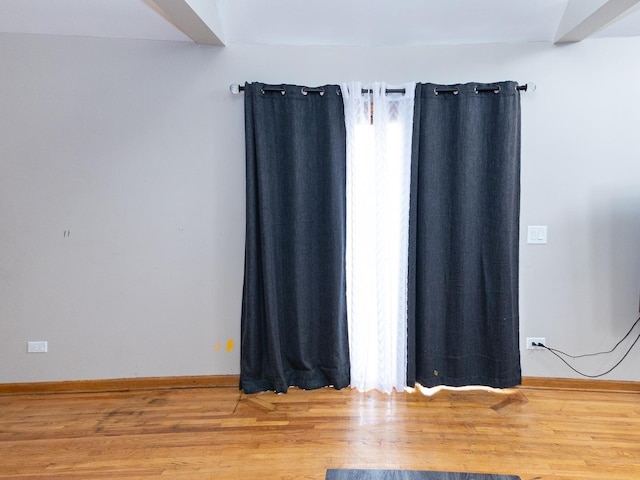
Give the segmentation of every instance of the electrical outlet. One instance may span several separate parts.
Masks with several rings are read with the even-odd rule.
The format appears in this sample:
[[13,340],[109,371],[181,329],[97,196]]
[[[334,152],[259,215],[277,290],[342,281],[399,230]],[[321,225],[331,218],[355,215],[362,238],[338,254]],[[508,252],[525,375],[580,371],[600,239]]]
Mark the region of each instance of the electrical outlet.
[[529,349],[542,349],[545,347],[540,347],[533,344],[535,344],[542,343],[540,344],[546,345],[546,338],[544,337],[526,337],[526,348]]
[[27,342],[27,352],[30,353],[47,353],[48,351],[48,342],[46,341],[31,341]]

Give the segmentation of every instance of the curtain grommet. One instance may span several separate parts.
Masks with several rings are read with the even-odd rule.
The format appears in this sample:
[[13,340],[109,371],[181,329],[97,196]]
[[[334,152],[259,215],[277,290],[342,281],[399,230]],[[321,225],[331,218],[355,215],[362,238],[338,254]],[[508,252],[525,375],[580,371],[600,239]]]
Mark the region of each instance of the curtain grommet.
[[280,90],[281,95],[284,96],[286,94],[286,90],[283,86],[282,90]]
[[265,91],[264,88],[261,88],[260,90],[262,95],[265,95]]
[[[497,85],[493,88],[489,87],[485,87],[481,90],[484,92],[492,91],[495,95],[496,94],[500,93],[501,89],[500,85]],[[480,91],[476,85],[474,88],[474,92],[476,95],[480,93]]]
[[306,95],[311,92],[316,92],[320,94],[320,96],[323,96],[325,92],[324,88],[320,87],[302,87],[301,90],[302,95],[306,96]]
[[434,87],[434,93],[435,95],[439,95],[441,93],[451,93],[454,95],[458,95],[460,92],[459,88],[457,87],[450,88],[444,87],[439,90],[438,91],[438,87]]

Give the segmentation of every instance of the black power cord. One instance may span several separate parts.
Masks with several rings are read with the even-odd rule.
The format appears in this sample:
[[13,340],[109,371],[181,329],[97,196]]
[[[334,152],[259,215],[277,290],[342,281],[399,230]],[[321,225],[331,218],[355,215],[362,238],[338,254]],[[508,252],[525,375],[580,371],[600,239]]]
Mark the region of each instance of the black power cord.
[[572,370],[582,376],[589,378],[599,378],[611,372],[621,364],[631,351],[635,345],[640,339],[640,333],[635,339],[631,345],[619,361],[615,365],[605,372],[595,375],[591,375],[581,372],[568,363],[561,355],[563,355],[574,359],[611,353],[616,350],[619,345],[629,336],[635,327],[640,321],[640,317],[639,317],[620,341],[610,350],[601,352],[579,355],[571,355],[562,351],[547,346],[541,343],[533,343],[534,346],[537,346],[545,349],[557,357]]

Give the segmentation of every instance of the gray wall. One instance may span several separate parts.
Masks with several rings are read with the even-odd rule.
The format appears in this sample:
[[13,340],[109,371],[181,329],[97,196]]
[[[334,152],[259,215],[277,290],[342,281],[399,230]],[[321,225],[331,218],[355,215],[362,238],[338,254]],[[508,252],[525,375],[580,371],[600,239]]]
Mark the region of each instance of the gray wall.
[[[521,298],[522,345],[526,336],[545,336],[549,345],[576,353],[610,348],[637,319],[640,288],[640,150],[638,130],[640,68],[634,59],[640,49],[640,39],[594,40],[562,47],[541,44],[392,48],[274,47],[232,45],[225,48],[166,42],[1,34],[0,39],[0,377],[0,383],[149,376],[226,374],[239,372],[239,343],[244,241],[244,169],[243,98],[229,94],[228,84],[245,81],[292,82],[310,85],[355,80],[458,82],[512,80],[537,83],[537,91],[523,95]],[[534,376],[567,377],[576,376],[546,352],[523,351],[523,374]],[[640,344],[608,379],[640,380]],[[549,225],[549,245],[525,245],[526,225]],[[576,364],[590,371],[604,370],[615,362],[612,356]],[[26,354],[27,340],[48,340],[48,354]]]

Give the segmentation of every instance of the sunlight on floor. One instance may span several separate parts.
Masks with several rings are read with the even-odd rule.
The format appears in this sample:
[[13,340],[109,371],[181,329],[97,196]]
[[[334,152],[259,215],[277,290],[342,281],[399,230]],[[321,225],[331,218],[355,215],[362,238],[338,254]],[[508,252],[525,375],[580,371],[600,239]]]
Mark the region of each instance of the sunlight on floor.
[[483,391],[506,395],[512,394],[516,391],[514,388],[504,389],[490,387],[481,385],[473,386],[453,387],[444,385],[428,388],[416,383],[416,388],[405,387],[405,392],[410,393],[419,392],[426,396],[430,397],[441,391]]

